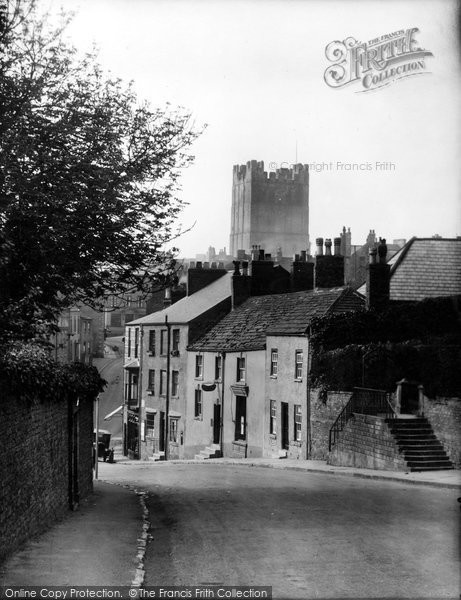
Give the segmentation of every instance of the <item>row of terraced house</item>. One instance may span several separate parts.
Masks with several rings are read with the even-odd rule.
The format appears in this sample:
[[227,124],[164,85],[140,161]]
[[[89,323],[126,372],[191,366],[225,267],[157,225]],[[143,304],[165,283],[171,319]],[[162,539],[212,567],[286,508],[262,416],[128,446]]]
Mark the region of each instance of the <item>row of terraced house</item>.
[[[455,250],[453,262],[458,269],[461,240],[421,239],[413,238],[386,264],[385,242],[372,257],[366,289],[356,291],[344,285],[344,258],[340,253],[340,237],[333,241],[318,238],[315,258],[310,261],[305,252],[295,256],[290,271],[273,262],[271,256],[254,246],[249,260],[234,261],[234,271],[213,264],[207,269],[199,263],[188,268],[187,296],[161,310],[131,322],[125,332],[125,355],[124,452],[131,457],[145,459],[188,459],[218,456],[239,457],[257,457],[326,458],[329,427],[349,397],[340,394],[329,404],[319,401],[316,391],[309,388],[308,374],[311,361],[309,337],[311,321],[316,317],[337,313],[366,310],[393,299],[405,300],[402,284],[413,261],[421,261],[421,254]],[[455,278],[449,273],[445,282],[439,269],[437,276],[438,288],[408,286],[407,300],[459,294],[461,290],[450,288]]]

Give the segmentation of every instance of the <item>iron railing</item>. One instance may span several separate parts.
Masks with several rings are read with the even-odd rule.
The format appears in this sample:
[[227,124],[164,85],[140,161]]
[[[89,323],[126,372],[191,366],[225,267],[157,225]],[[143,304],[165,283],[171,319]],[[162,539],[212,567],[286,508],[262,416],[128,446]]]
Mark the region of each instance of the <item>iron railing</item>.
[[339,414],[329,431],[329,452],[335,444],[338,438],[340,433],[354,413],[370,415],[381,415],[385,418],[395,418],[395,412],[389,400],[389,396],[388,392],[381,390],[365,388],[354,388],[353,393],[350,399]]

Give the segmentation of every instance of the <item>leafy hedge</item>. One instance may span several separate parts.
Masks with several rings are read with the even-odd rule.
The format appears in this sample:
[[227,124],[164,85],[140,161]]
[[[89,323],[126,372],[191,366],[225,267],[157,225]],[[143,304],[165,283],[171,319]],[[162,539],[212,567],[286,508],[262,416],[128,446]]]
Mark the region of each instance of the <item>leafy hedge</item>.
[[47,347],[39,344],[17,342],[0,349],[0,388],[4,394],[25,396],[30,398],[63,400],[69,397],[94,398],[103,390],[106,382],[101,378],[96,368],[80,363],[64,364],[54,361]]

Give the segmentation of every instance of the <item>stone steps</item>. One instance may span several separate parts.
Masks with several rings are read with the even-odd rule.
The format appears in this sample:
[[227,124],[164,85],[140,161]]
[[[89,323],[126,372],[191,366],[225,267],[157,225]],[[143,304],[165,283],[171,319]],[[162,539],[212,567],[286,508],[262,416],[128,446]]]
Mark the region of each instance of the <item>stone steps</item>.
[[424,418],[418,418],[416,419],[387,419],[386,421],[393,436],[398,446],[400,454],[403,454],[405,461],[410,471],[448,470],[454,468],[452,463],[449,459],[444,448],[435,435],[429,422]]
[[215,458],[220,458],[221,454],[220,445],[218,444],[211,444],[211,445],[200,451],[200,453],[195,455],[195,460],[207,460]]

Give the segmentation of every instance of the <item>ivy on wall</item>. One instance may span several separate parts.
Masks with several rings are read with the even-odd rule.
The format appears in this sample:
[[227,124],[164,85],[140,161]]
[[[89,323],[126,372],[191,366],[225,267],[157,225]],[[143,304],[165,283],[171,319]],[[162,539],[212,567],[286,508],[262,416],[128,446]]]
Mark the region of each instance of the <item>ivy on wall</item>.
[[381,313],[371,311],[367,312],[328,315],[317,319],[313,322],[311,340],[313,355],[309,378],[311,386],[319,389],[324,393],[330,390],[350,391],[357,386],[395,391],[396,382],[404,378],[423,383],[427,396],[459,396],[461,389],[461,329],[456,299],[438,298],[415,303],[395,305]]
[[311,326],[311,343],[314,351],[330,350],[354,344],[364,345],[374,343],[400,342],[410,340],[417,340],[422,343],[426,343],[435,337],[449,336],[454,344],[461,340],[461,326],[458,305],[461,299],[453,298],[436,298],[417,302],[394,304],[382,312],[371,311],[331,314],[314,319]]
[[64,364],[56,362],[52,357],[47,347],[36,343],[29,343],[16,342],[5,348],[0,349],[0,388],[3,392],[2,396],[9,395],[13,396],[19,395],[31,398],[64,400],[69,397],[94,398],[103,390],[106,383],[100,376],[95,367],[79,363]]

